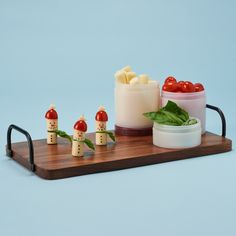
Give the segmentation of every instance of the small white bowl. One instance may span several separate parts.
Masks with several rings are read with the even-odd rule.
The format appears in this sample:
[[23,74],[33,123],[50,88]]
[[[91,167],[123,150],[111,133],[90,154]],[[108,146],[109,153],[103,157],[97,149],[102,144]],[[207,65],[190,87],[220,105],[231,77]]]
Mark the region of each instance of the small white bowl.
[[153,144],[160,147],[167,148],[188,148],[197,146],[201,144],[201,122],[198,118],[192,117],[191,118],[196,118],[197,122],[197,123],[192,125],[182,126],[174,126],[158,124],[159,123],[154,122],[153,129]]

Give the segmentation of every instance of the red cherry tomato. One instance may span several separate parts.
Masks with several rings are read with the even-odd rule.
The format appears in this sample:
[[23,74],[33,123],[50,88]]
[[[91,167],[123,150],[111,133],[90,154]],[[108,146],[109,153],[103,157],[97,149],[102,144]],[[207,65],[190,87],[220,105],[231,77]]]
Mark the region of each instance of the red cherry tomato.
[[178,92],[182,92],[182,87],[184,83],[184,81],[179,81],[178,84]]
[[163,83],[162,90],[164,91],[168,91],[168,89],[166,85],[164,84]]
[[173,92],[177,92],[178,90],[178,83],[176,82],[168,82],[164,84],[162,88],[163,91]]
[[194,86],[190,81],[186,81],[182,84],[181,88],[182,92],[189,93],[190,93],[195,91]]
[[204,90],[204,86],[200,83],[196,83],[195,82],[194,87],[195,92],[199,92]]
[[172,82],[177,82],[177,80],[172,76],[170,76],[165,79],[165,83]]

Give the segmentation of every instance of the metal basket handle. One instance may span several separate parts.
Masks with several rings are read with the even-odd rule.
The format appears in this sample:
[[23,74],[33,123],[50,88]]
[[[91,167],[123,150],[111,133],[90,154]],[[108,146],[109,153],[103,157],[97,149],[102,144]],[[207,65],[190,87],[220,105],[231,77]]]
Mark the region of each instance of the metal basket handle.
[[8,128],[7,135],[7,139],[6,154],[7,156],[12,158],[13,156],[13,152],[12,148],[11,137],[12,131],[13,129],[25,135],[27,139],[29,150],[29,160],[31,171],[33,172],[35,171],[34,156],[34,151],[32,139],[29,133],[25,130],[13,124],[11,124]]
[[217,112],[219,115],[221,119],[222,125],[222,137],[225,137],[226,135],[226,121],[223,111],[219,108],[215,106],[207,104],[206,103],[206,107]]

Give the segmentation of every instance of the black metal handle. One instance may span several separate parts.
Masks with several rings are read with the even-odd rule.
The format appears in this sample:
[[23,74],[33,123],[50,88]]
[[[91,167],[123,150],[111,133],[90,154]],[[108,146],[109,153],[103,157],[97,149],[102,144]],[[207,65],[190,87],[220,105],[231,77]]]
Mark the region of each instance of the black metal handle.
[[19,132],[25,135],[27,139],[28,143],[29,151],[29,160],[32,173],[33,172],[35,171],[34,156],[34,152],[33,143],[30,134],[25,130],[13,124],[12,124],[8,127],[7,136],[7,140],[6,155],[9,157],[13,157],[13,155],[11,139],[12,130],[14,129]]
[[215,106],[207,104],[206,103],[206,107],[217,112],[219,115],[221,119],[222,123],[222,136],[225,137],[226,135],[226,121],[223,111],[219,108]]

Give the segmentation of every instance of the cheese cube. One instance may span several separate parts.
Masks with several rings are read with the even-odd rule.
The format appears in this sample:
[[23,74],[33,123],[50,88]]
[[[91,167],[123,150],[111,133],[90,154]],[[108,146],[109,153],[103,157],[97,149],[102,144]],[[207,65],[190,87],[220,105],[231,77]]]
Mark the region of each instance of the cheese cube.
[[114,76],[115,76],[116,80],[120,83],[126,84],[127,82],[126,75],[124,71],[117,71]]
[[131,85],[139,84],[139,78],[137,77],[135,77],[131,79],[129,83]]
[[143,84],[147,84],[149,80],[149,76],[145,74],[141,74],[139,77],[139,82]]
[[136,73],[131,71],[130,72],[126,72],[126,76],[127,82],[128,84],[131,80],[132,79],[135,77],[137,77]]
[[132,70],[130,66],[126,66],[120,70],[127,72],[131,72]]

